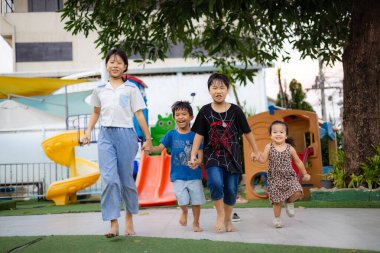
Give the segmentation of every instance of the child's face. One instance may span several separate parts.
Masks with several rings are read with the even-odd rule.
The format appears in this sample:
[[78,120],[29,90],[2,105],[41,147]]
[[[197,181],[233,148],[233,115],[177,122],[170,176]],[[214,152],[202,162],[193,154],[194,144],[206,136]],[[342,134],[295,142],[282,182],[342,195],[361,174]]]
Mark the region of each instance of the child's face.
[[193,118],[193,116],[190,116],[189,112],[185,109],[179,109],[177,110],[176,110],[173,116],[174,119],[178,128],[178,129],[185,130],[189,129],[190,127],[190,122]]
[[272,126],[271,133],[271,138],[275,143],[280,144],[284,143],[286,139],[286,127],[284,125],[280,124],[276,124]]
[[106,68],[108,72],[110,77],[116,78],[120,78],[126,69],[127,66],[126,65],[120,56],[115,54],[110,57],[109,60],[106,65]]
[[227,95],[228,91],[228,88],[222,81],[216,80],[210,85],[209,89],[209,93],[215,103],[221,103],[225,102],[225,99]]

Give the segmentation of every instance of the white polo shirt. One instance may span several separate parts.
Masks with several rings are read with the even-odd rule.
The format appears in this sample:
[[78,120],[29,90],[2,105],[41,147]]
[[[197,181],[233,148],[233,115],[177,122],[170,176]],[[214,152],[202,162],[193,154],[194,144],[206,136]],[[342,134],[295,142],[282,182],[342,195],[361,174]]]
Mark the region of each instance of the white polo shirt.
[[115,89],[110,83],[104,84],[99,86],[93,91],[91,99],[91,104],[95,107],[101,107],[100,118],[100,122],[101,126],[110,127],[116,127],[133,128],[133,117],[135,112],[141,109],[145,109],[146,107],[145,103],[139,89],[133,84],[129,80]]

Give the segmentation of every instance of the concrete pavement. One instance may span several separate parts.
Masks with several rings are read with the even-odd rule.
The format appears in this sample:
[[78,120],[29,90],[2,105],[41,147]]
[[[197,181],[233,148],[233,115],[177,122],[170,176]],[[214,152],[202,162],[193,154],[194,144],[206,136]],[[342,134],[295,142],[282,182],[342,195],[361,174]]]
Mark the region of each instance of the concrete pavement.
[[[234,223],[238,231],[231,233],[216,233],[212,230],[216,215],[215,209],[202,209],[200,224],[204,231],[199,233],[192,232],[192,212],[189,212],[188,227],[181,227],[178,222],[180,210],[173,208],[150,208],[141,210],[134,218],[135,229],[138,236],[195,239],[207,239],[217,241],[232,241],[237,242],[313,246],[373,250],[380,251],[380,209],[311,208],[307,209],[296,208],[296,216],[292,218],[287,217],[284,209],[282,215],[283,229],[273,229],[272,222],[273,217],[271,208],[247,208],[235,209],[242,220]],[[101,235],[109,230],[109,222],[102,222],[100,213],[72,213],[66,214],[0,217],[0,236],[64,235]],[[124,220],[119,218],[120,232],[124,231]]]

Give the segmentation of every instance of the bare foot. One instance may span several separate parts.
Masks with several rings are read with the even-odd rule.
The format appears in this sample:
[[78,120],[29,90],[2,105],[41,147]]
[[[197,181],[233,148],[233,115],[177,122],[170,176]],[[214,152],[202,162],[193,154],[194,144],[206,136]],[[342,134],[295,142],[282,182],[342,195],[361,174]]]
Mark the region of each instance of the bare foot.
[[204,230],[200,227],[199,223],[195,223],[194,221],[193,226],[193,231],[196,232],[201,232]]
[[125,235],[128,236],[135,235],[134,227],[133,222],[132,214],[129,214],[129,212],[126,216],[125,231]]
[[226,231],[227,232],[235,232],[236,230],[236,229],[232,223],[232,221],[228,221],[225,223]]
[[223,222],[223,217],[217,217],[217,219],[214,227],[216,232],[219,233],[223,232],[225,231],[224,220]]
[[187,217],[188,213],[187,211],[183,211],[179,220],[179,223],[183,226],[187,226]]
[[112,220],[111,223],[111,228],[110,232],[106,233],[105,236],[105,237],[110,238],[114,237],[119,235],[119,225],[117,220]]

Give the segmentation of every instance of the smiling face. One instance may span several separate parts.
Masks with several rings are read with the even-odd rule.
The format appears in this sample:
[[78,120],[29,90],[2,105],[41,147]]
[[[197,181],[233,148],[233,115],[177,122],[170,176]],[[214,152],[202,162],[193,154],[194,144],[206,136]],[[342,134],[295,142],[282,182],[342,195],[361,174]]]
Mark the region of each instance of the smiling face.
[[113,79],[119,78],[122,76],[125,71],[127,67],[126,63],[123,60],[119,55],[115,54],[111,56],[107,62],[106,67],[107,70],[109,74],[110,78],[115,78]]
[[224,103],[227,95],[228,93],[228,88],[225,84],[225,83],[220,80],[214,80],[209,87],[209,93],[211,96],[214,102],[218,104]]
[[286,126],[282,124],[273,124],[271,128],[271,138],[276,144],[280,145],[284,143],[286,143],[285,142],[287,135]]
[[177,109],[174,114],[173,117],[179,130],[183,131],[187,131],[190,130],[190,123],[193,118],[194,117],[189,115],[191,114],[185,109]]

